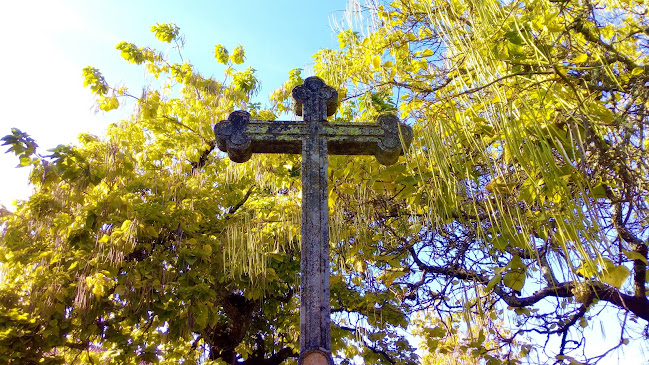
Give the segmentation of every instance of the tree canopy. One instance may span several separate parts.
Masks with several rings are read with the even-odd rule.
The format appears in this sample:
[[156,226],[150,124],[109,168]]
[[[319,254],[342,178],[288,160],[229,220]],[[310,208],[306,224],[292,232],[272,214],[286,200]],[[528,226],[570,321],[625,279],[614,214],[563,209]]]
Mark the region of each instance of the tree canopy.
[[[357,21],[339,33],[339,50],[322,50],[315,55],[314,73],[339,90],[341,105],[335,119],[366,122],[387,111],[396,113],[415,130],[415,141],[395,166],[381,167],[371,157],[330,157],[330,178],[332,351],[338,363],[351,363],[356,356],[368,363],[390,364],[441,363],[449,360],[492,364],[526,362],[593,363],[633,341],[646,340],[649,320],[647,249],[649,234],[648,114],[649,100],[649,16],[644,0],[547,1],[398,0],[388,5],[353,3]],[[234,164],[216,150],[212,126],[236,109],[248,109],[254,118],[272,120],[290,109],[289,90],[303,81],[300,69],[291,71],[285,84],[271,95],[268,107],[251,101],[259,86],[253,67],[245,67],[245,49],[215,46],[215,59],[225,67],[222,79],[206,77],[179,56],[124,42],[116,46],[126,61],[147,69],[148,84],[138,97],[128,89],[111,86],[95,67],[84,68],[85,83],[96,96],[100,110],[110,111],[131,98],[137,106],[130,118],[110,126],[105,137],[82,134],[78,143],[41,153],[28,134],[16,129],[2,139],[24,167],[29,165],[35,193],[12,212],[3,209],[0,247],[0,358],[10,363],[188,363],[267,364],[294,363],[298,352],[299,290],[300,156],[259,154],[246,164]],[[610,348],[586,351],[589,330],[605,322],[607,335],[620,340]],[[151,29],[158,39],[181,51],[180,29],[172,24],[158,24]]]
[[[539,346],[545,356],[574,361],[596,361],[607,352],[582,354],[586,340],[582,328],[591,326],[599,314],[620,311],[619,328],[606,328],[619,336],[620,347],[634,337],[645,338],[649,311],[647,299],[647,146],[648,49],[647,7],[643,2],[537,1],[398,1],[368,10],[365,35],[349,30],[340,34],[341,50],[324,50],[318,53],[318,71],[339,85],[355,85],[347,99],[358,107],[357,116],[393,107],[414,124],[417,142],[383,204],[369,220],[385,225],[384,232],[393,236],[396,251],[404,255],[408,273],[399,280],[407,292],[406,302],[442,318],[460,315],[469,327],[473,317],[499,319],[502,308],[516,312],[508,334],[487,325],[502,345],[526,337],[538,343],[554,336],[559,340],[555,349]],[[439,345],[434,334],[438,327],[428,325],[430,351]],[[469,343],[480,353],[494,353],[489,348]],[[522,344],[522,356],[530,349]],[[642,323],[630,331],[631,323]]]

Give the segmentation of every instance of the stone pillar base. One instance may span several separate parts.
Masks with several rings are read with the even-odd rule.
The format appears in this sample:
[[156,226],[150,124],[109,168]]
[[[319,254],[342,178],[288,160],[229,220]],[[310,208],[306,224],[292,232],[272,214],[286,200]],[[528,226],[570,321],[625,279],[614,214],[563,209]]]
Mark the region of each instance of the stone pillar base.
[[306,352],[300,356],[298,361],[298,365],[334,365],[332,356],[329,352],[322,350],[318,349],[314,349]]

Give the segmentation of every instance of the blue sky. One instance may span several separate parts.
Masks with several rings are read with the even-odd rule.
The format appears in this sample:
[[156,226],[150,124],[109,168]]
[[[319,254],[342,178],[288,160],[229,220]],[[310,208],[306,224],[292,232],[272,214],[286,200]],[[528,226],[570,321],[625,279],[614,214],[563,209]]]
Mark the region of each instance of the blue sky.
[[[55,0],[21,0],[0,4],[0,25],[3,31],[3,53],[0,59],[1,86],[0,91],[0,137],[9,134],[12,127],[18,128],[35,138],[42,152],[57,145],[72,143],[82,131],[101,135],[106,125],[120,119],[120,113],[95,113],[92,95],[82,84],[82,68],[89,65],[99,69],[111,85],[122,84],[137,93],[144,84],[142,68],[126,63],[115,48],[115,44],[125,40],[141,46],[151,46],[162,50],[167,46],[157,41],[149,30],[153,24],[172,22],[179,26],[186,40],[183,56],[205,75],[221,77],[222,66],[213,59],[214,45],[221,43],[230,50],[240,44],[246,49],[247,65],[256,69],[263,86],[257,100],[263,103],[270,93],[287,79],[288,71],[294,68],[309,68],[314,53],[323,48],[337,48],[336,33],[332,26],[343,17],[348,0],[275,0],[155,1],[114,0],[109,1]],[[26,169],[15,169],[18,160],[12,155],[0,153],[0,175],[3,181],[0,190],[0,204],[10,207],[15,199],[25,199],[29,194]]]

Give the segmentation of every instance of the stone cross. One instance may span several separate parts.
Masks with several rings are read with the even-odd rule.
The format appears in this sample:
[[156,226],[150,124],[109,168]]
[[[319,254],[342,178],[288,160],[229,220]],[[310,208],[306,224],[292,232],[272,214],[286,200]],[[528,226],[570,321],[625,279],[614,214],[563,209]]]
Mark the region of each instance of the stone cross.
[[236,111],[230,114],[227,120],[219,122],[214,128],[218,148],[227,154],[233,162],[245,162],[255,153],[302,153],[302,213],[301,244],[300,365],[333,364],[330,336],[329,246],[327,169],[328,163],[327,154],[342,155],[374,155],[381,164],[392,165],[403,152],[402,145],[409,145],[413,137],[412,129],[399,121],[396,116],[388,114],[380,115],[376,123],[327,123],[327,117],[335,114],[338,104],[338,92],[318,77],[310,77],[292,91],[295,113],[303,118],[303,122],[267,121],[250,120],[250,114],[245,111]]

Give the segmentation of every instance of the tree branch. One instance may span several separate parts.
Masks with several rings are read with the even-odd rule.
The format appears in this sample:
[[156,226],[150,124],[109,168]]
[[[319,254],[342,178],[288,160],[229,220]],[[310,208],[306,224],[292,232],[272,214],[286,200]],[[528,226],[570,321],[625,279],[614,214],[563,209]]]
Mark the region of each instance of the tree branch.
[[612,218],[614,227],[622,239],[628,243],[632,251],[637,253],[645,259],[634,259],[633,262],[634,275],[633,279],[634,283],[634,294],[636,298],[645,302],[648,307],[649,305],[649,301],[646,296],[645,290],[646,272],[646,266],[648,250],[647,245],[627,228],[623,220],[621,203],[616,203],[614,206],[614,213]]
[[[363,336],[359,336],[364,346],[368,348],[371,351],[377,354],[381,355],[391,364],[396,364],[396,362],[391,358],[389,354],[384,351],[369,344],[367,342]],[[341,329],[348,331],[354,334],[358,333],[356,328],[355,328],[334,324],[335,325]]]
[[207,160],[209,156],[215,148],[216,146],[216,140],[213,140],[208,142],[208,148],[204,150],[199,158],[199,160],[191,163],[192,169],[191,171],[193,175],[197,170],[198,170],[202,168],[207,162]]
[[605,42],[598,36],[597,36],[591,32],[590,28],[587,28],[579,18],[573,24],[571,28],[580,33],[588,41],[599,45],[611,53],[615,60],[620,62],[626,65],[630,69],[637,67],[636,63],[628,57],[622,54],[611,45]]
[[[596,281],[589,281],[588,283],[593,291],[596,298],[610,303],[622,309],[629,311],[638,317],[644,319],[649,322],[649,308],[646,297],[640,297],[628,295],[613,287]],[[518,297],[512,293],[507,292],[501,284],[494,285],[493,292],[508,305],[512,307],[525,307],[533,305],[548,297],[561,297],[565,298],[574,296],[572,290],[577,283],[573,281],[569,281],[545,287],[526,297]],[[427,273],[441,275],[458,279],[471,281],[487,285],[490,280],[487,276],[476,272],[459,267],[440,267],[428,265],[422,262],[411,246],[410,251],[414,261],[422,272]]]
[[239,210],[244,203],[248,200],[254,188],[255,187],[250,187],[240,202],[233,206],[229,208],[229,209],[226,215],[226,220],[228,215],[229,216],[235,213]]

